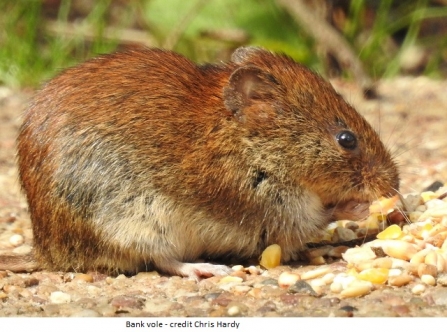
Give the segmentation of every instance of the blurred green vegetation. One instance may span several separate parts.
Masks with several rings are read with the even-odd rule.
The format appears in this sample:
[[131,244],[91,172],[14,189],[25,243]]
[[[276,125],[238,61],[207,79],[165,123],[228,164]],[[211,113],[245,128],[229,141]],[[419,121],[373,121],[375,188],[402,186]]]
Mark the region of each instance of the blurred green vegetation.
[[[96,1],[76,0],[5,0],[0,3],[0,83],[14,88],[35,87],[65,67],[75,64],[95,55],[138,44],[148,46],[171,48],[199,62],[225,60],[234,49],[243,44],[263,46],[273,51],[284,52],[324,75],[345,73],[327,59],[331,57],[321,51],[321,47],[307,35],[288,13],[273,0],[100,0]],[[445,77],[447,57],[447,6],[435,5],[430,1],[385,0],[379,1],[356,0],[352,1],[327,1],[332,19],[330,23],[344,35],[370,75],[375,78],[405,73],[430,75],[436,77]],[[408,70],[406,62],[412,55],[416,63]],[[343,3],[340,8],[332,4]]]

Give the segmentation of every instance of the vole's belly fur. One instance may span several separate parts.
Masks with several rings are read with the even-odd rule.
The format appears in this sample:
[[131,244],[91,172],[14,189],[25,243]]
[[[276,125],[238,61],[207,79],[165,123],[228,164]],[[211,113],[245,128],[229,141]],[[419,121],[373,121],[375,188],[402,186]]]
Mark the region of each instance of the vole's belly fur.
[[[150,161],[144,162],[144,174],[139,166],[137,173],[127,164],[126,145],[105,149],[100,141],[94,149],[84,145],[82,149],[89,152],[87,157],[80,151],[75,158],[66,158],[71,153],[56,138],[51,145],[49,158],[54,158],[53,178],[42,179],[41,190],[50,204],[41,206],[40,215],[53,215],[54,220],[64,220],[69,223],[36,223],[40,229],[34,233],[38,237],[43,234],[52,236],[44,238],[36,238],[36,242],[46,244],[36,247],[36,255],[51,269],[73,270],[98,269],[133,272],[145,270],[154,266],[166,272],[175,274],[179,272],[178,262],[193,262],[200,258],[221,258],[230,255],[241,259],[258,256],[267,245],[277,243],[284,249],[282,255],[284,262],[296,257],[298,251],[309,237],[315,235],[327,222],[329,215],[324,210],[318,197],[311,192],[298,188],[283,189],[283,196],[279,193],[271,197],[266,194],[275,186],[265,182],[254,188],[235,183],[235,190],[239,195],[232,198],[235,202],[224,204],[212,197],[201,208],[192,194],[196,189],[182,185],[185,195],[175,190],[170,196],[152,185],[151,179],[167,173],[168,169],[151,165]],[[239,198],[253,201],[244,209],[231,209],[231,205],[240,206]],[[82,148],[70,144],[71,149],[78,151]],[[59,234],[66,239],[54,241]],[[181,186],[172,177],[173,186]],[[115,151],[106,156],[103,151]],[[41,232],[47,226],[49,231]],[[58,190],[53,190],[55,182]],[[35,139],[39,140],[37,131]],[[173,165],[169,165],[171,173]],[[278,203],[278,195],[282,197]]]

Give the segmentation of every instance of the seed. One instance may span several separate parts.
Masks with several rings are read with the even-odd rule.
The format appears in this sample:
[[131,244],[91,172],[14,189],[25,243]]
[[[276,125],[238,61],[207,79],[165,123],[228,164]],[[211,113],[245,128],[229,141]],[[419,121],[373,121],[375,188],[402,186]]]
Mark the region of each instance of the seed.
[[425,259],[428,253],[434,249],[431,248],[426,248],[418,252],[410,259],[410,263],[420,264],[425,262]]
[[418,272],[419,267],[420,269],[420,264],[415,264],[409,263],[406,267],[406,271],[412,275],[417,276],[419,275]]
[[402,234],[402,230],[397,224],[396,226],[395,224],[388,227],[384,230],[378,234],[377,233],[377,238],[382,240],[391,239],[397,239],[401,237],[403,233]]
[[417,247],[413,244],[402,241],[396,240],[374,240],[383,250],[387,255],[396,258],[406,260],[410,260],[418,251]]
[[278,278],[278,285],[281,287],[285,288],[290,286],[294,284],[299,280],[301,279],[299,275],[294,273],[288,272],[282,272]]
[[426,264],[430,264],[436,266],[438,272],[442,272],[444,271],[446,267],[446,263],[444,257],[440,254],[434,251],[431,251],[425,258],[425,262]]
[[354,265],[355,269],[360,272],[361,271],[367,270],[373,268],[373,264],[374,260],[367,260],[369,261],[365,261],[359,262],[360,263]]
[[405,285],[411,282],[414,278],[410,275],[406,274],[401,274],[403,275],[394,276],[390,276],[388,280],[388,284],[391,286],[395,286],[400,287]]
[[442,233],[447,233],[446,227],[444,225],[440,224],[436,224],[436,225],[432,227],[432,228],[428,233],[429,236],[433,236]]
[[325,275],[322,278],[322,279],[325,283],[327,285],[331,284],[333,281],[335,277],[336,276],[332,273],[329,273]]
[[423,283],[431,286],[435,286],[436,284],[436,282],[435,278],[431,275],[425,274],[420,277],[420,278]]
[[373,202],[369,208],[370,213],[372,214],[374,213],[385,214],[390,210],[394,208],[398,200],[399,199],[397,195],[390,198],[381,198],[377,201]]
[[247,270],[251,275],[258,275],[260,272],[260,270],[255,266],[252,265],[248,267]]
[[77,281],[91,283],[94,281],[93,276],[90,274],[76,274],[73,279],[73,281]]
[[235,271],[243,271],[244,269],[243,265],[236,265],[232,267],[232,270]]
[[307,271],[301,274],[301,279],[305,280],[312,279],[319,277],[331,271],[330,267],[323,267],[325,268],[320,268],[309,271]]
[[281,248],[280,246],[276,244],[271,244],[273,245],[268,246],[263,252],[261,256],[260,265],[267,269],[270,269],[276,267],[280,265],[281,257]]
[[333,282],[330,286],[330,288],[331,292],[336,293],[340,293],[343,289],[343,287],[341,283],[337,282]]
[[220,278],[219,284],[236,283],[242,283],[243,281],[243,279],[239,277],[228,275],[229,276],[224,276],[221,280]]
[[319,279],[314,279],[309,282],[311,286],[314,290],[319,288],[321,289],[322,287],[326,286],[326,284],[323,280],[322,278],[317,278]]
[[375,229],[379,229],[379,222],[377,217],[379,217],[376,215],[371,215],[371,216],[367,218],[366,222],[361,226],[365,228],[374,230]]
[[420,277],[423,275],[430,275],[434,277],[438,276],[437,275],[437,268],[435,265],[422,263],[422,264],[419,265],[417,271],[418,276]]
[[391,258],[389,257],[379,257],[372,262],[372,264],[374,268],[381,268],[390,269],[392,266],[393,262]]
[[405,214],[402,211],[398,210],[394,210],[387,215],[387,220],[389,224],[395,224],[397,225],[406,222],[407,218]]
[[421,220],[421,218],[423,214],[423,212],[419,211],[413,211],[408,214],[408,218],[409,218],[411,222],[419,222],[417,221]]
[[359,273],[358,278],[362,280],[369,281],[375,284],[382,284],[386,282],[388,278],[388,276],[389,270],[384,268],[370,268],[372,269],[367,269]]
[[427,238],[426,241],[432,245],[436,247],[441,248],[447,237],[447,231],[443,231]]
[[425,291],[426,287],[422,284],[418,284],[414,286],[411,290],[413,294],[419,295],[423,293]]
[[339,283],[342,287],[342,289],[346,289],[350,284],[356,280],[356,277],[351,275],[348,275],[344,273],[339,273],[341,274],[336,275],[334,279],[334,283]]
[[425,206],[427,207],[427,210],[434,210],[444,208],[446,207],[446,202],[442,201],[444,200],[440,200],[436,198],[435,199],[431,199],[425,202]]
[[342,298],[346,298],[357,297],[365,295],[371,292],[372,288],[372,283],[367,281],[357,280],[352,283],[347,288],[340,292],[340,297]]
[[346,251],[342,256],[345,261],[349,263],[355,264],[366,260],[371,260],[375,258],[376,258],[376,254],[368,247],[359,247],[357,248],[351,248]]
[[437,196],[434,192],[430,191],[425,191],[420,194],[420,196],[422,199],[423,203],[427,203],[429,201],[433,200],[437,198]]
[[310,260],[309,259],[309,264],[312,265],[322,265],[326,264],[326,261],[323,256],[320,256],[313,258]]
[[404,260],[395,258],[392,258],[392,268],[395,268],[408,269],[410,263]]
[[402,269],[392,268],[394,269],[389,269],[388,275],[389,279],[390,277],[394,277],[399,276],[403,274],[403,270]]

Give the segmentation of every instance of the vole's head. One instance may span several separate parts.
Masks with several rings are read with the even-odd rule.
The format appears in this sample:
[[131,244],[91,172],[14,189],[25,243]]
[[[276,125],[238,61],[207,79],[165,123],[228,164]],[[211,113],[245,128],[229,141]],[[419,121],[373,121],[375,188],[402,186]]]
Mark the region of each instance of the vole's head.
[[328,212],[332,214],[332,218],[356,218],[365,216],[368,203],[382,196],[396,195],[399,185],[399,177],[396,165],[375,131],[360,114],[337,94],[330,84],[314,73],[285,56],[279,56],[258,48],[247,47],[236,50],[233,55],[232,60],[238,67],[232,74],[224,91],[225,105],[245,130],[245,139],[253,161],[252,167],[260,172],[266,181],[273,181],[281,187],[300,187],[309,190],[317,195]]

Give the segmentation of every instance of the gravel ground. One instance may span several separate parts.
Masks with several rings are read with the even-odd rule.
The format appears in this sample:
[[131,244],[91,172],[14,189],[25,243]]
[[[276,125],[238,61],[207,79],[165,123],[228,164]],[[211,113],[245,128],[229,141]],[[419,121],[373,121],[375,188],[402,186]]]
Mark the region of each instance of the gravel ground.
[[[290,288],[278,286],[278,277],[286,272],[302,275],[305,271],[315,270],[315,266],[296,264],[276,267],[265,272],[253,266],[249,270],[237,269],[231,277],[214,277],[197,282],[178,277],[161,276],[156,272],[141,273],[135,276],[110,276],[94,273],[66,273],[42,271],[20,274],[0,270],[0,316],[64,316],[87,317],[143,316],[147,317],[176,316],[210,317],[233,316],[295,317],[300,316],[342,317],[363,316],[447,316],[447,288],[438,282],[436,286],[427,286],[418,296],[412,291],[416,281],[401,287],[376,284],[370,293],[361,297],[343,298],[322,285],[320,292],[316,292],[306,282],[299,282]],[[334,85],[378,130],[400,164],[402,182],[401,193],[420,192],[436,180],[444,181],[447,177],[447,141],[443,138],[447,128],[447,81],[433,81],[422,78],[400,78],[378,84],[379,99],[364,100],[356,87],[347,82],[333,81]],[[5,88],[0,88],[0,252],[27,253],[32,245],[32,235],[26,203],[19,190],[14,154],[14,141],[20,122],[20,114],[32,94],[13,92]],[[335,261],[322,267],[334,274],[345,271],[347,263],[343,261]]]

